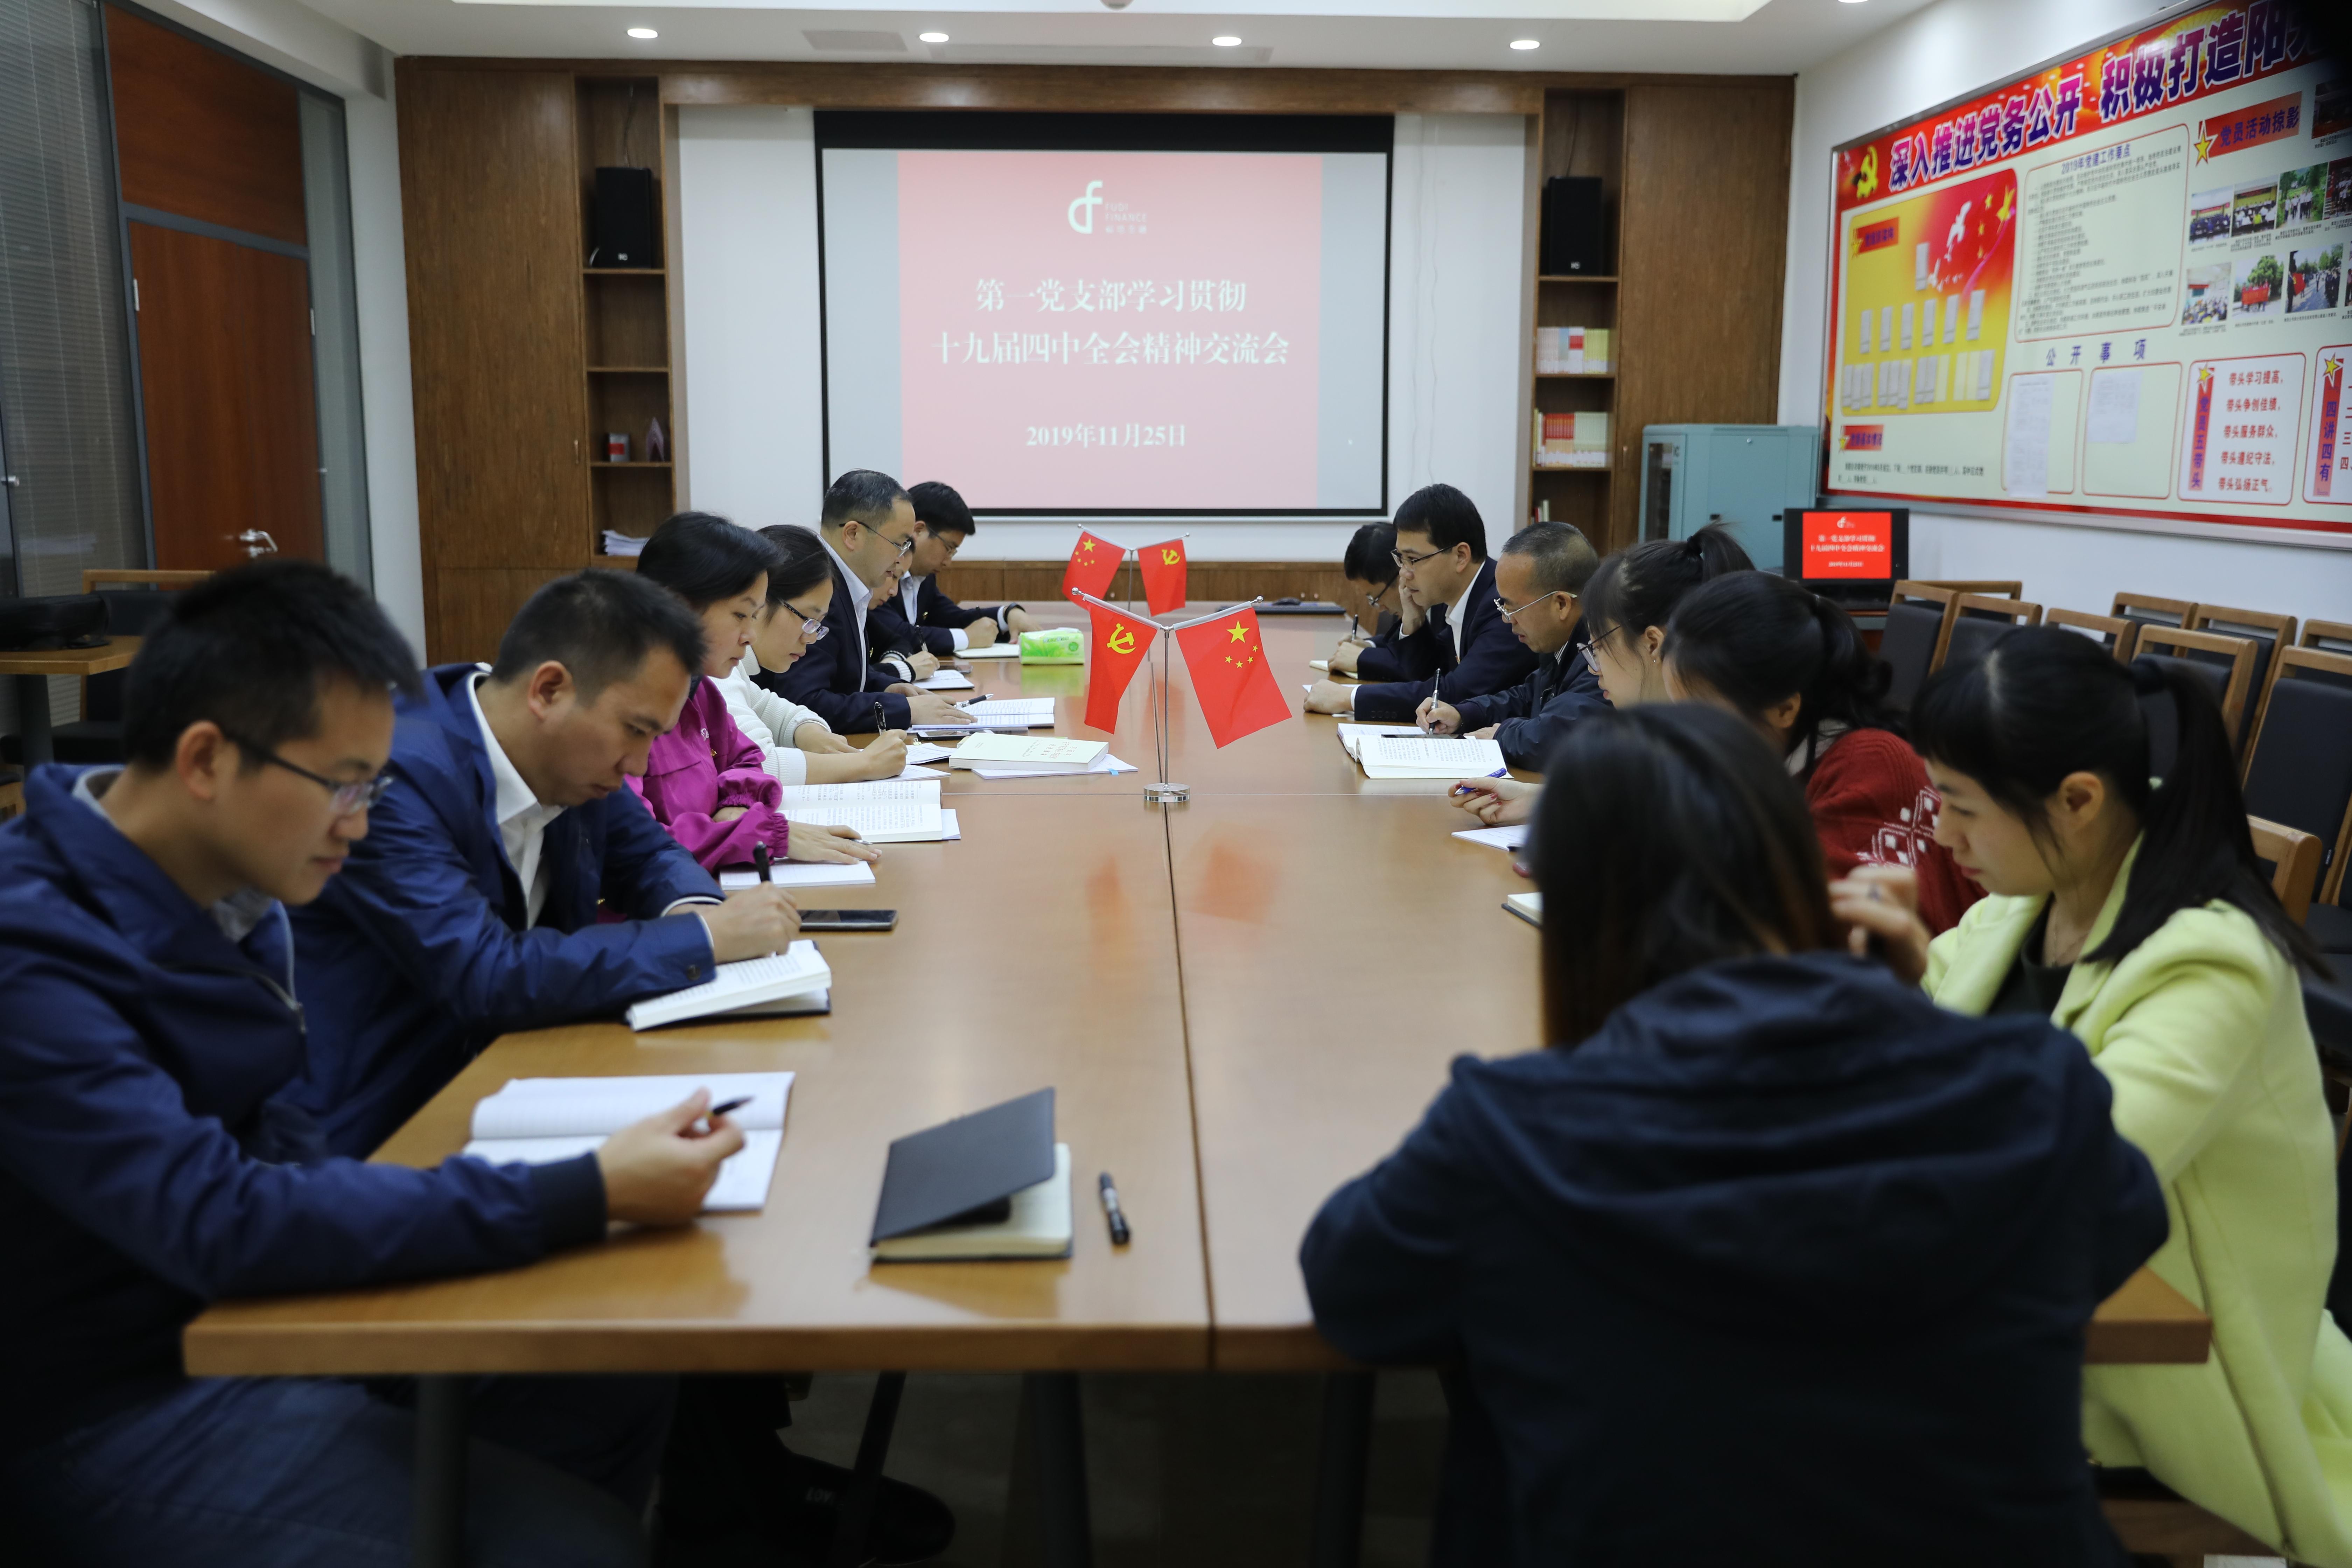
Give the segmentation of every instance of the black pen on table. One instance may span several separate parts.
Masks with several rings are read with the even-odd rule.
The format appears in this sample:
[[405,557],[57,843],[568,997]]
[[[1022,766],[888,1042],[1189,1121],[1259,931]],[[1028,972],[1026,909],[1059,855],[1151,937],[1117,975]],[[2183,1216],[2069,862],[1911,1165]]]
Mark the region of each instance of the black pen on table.
[[1110,1173],[1105,1171],[1098,1175],[1098,1193],[1107,1218],[1111,1240],[1114,1246],[1126,1246],[1131,1238],[1131,1231],[1122,1209],[1118,1194]]
[[764,843],[754,844],[752,854],[753,863],[761,882],[764,884],[772,882],[772,868],[771,853]]
[[751,1102],[753,1095],[742,1095],[724,1101],[707,1110],[695,1124],[699,1130],[698,1135],[708,1135],[713,1129],[713,1124],[718,1119]]

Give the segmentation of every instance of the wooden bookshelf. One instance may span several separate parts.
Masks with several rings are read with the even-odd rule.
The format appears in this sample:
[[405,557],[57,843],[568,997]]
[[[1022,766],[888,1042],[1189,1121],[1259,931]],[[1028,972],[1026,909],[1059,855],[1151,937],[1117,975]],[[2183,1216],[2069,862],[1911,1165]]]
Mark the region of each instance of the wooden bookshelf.
[[[667,214],[667,120],[657,78],[582,76],[575,79],[583,299],[582,364],[588,423],[583,449],[592,455],[583,553],[588,562],[603,565],[603,533],[607,529],[643,537],[676,510],[676,403],[672,386],[671,306],[666,264],[641,268],[600,268],[584,265],[593,241],[595,168],[609,165],[640,166],[654,170],[656,213]],[[617,462],[604,458],[608,434],[628,437],[630,459]],[[658,420],[666,441],[665,457],[649,460],[649,429]]]
[[[1601,178],[1606,272],[1599,274],[1537,274],[1532,321],[1537,328],[1580,326],[1611,331],[1611,373],[1537,372],[1533,333],[1527,343],[1529,416],[1521,419],[1522,439],[1532,447],[1534,413],[1601,413],[1609,416],[1612,452],[1621,444],[1613,366],[1623,349],[1617,337],[1617,211],[1622,183],[1626,94],[1622,90],[1554,90],[1546,91],[1540,130],[1541,165],[1534,219],[1540,230],[1542,181],[1564,174]],[[1550,521],[1575,524],[1604,553],[1621,544],[1612,529],[1612,466],[1574,467],[1538,464],[1531,450],[1523,521],[1545,512]]]

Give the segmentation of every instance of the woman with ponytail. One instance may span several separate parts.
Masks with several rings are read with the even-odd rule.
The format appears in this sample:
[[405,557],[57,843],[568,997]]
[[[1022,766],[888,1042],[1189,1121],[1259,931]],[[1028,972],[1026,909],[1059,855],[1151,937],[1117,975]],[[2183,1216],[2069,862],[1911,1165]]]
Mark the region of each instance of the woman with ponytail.
[[1948,930],[1981,894],[1933,837],[1937,803],[1922,763],[1881,703],[1891,672],[1870,652],[1845,611],[1789,579],[1752,571],[1735,573],[1698,587],[1675,606],[1664,638],[1663,665],[1665,691],[1676,700],[1703,700],[1739,714],[1762,732],[1801,784],[1832,878],[1842,878],[1863,863],[1911,867],[1916,873],[1919,914],[1931,933]]
[[1965,1014],[2042,1013],[2080,1037],[2113,1088],[2116,1129],[2148,1156],[2166,1189],[2171,1235],[2150,1266],[2213,1319],[2213,1352],[2200,1366],[2092,1365],[2084,1374],[2084,1441],[2102,1466],[2137,1468],[2301,1563],[2352,1568],[2352,1347],[2322,1306],[2336,1257],[2336,1145],[2296,973],[2323,961],[2275,898],[2253,853],[2228,731],[2210,694],[2192,677],[2144,659],[2126,669],[2092,641],[2055,627],[2007,632],[1985,658],[1932,677],[1913,709],[1913,734],[1943,803],[1936,837],[1990,894],[1933,942],[1911,909],[1909,872],[1865,865],[1832,889],[1834,910],[1943,1005]]

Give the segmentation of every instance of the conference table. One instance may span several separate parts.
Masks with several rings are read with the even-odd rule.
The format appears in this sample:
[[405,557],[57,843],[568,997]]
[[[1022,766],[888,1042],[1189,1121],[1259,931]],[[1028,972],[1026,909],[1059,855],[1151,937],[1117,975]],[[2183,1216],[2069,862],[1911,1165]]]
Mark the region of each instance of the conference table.
[[127,668],[135,658],[142,639],[137,637],[113,636],[87,647],[0,650],[0,675],[15,679],[24,761],[27,769],[55,762],[53,726],[48,681],[51,677],[87,677]]
[[[991,781],[949,770],[942,792],[960,816],[960,841],[887,846],[873,887],[808,889],[801,904],[895,907],[897,931],[819,938],[834,978],[829,1016],[699,1023],[638,1034],[608,1021],[509,1035],[496,1042],[382,1148],[378,1160],[427,1165],[463,1146],[473,1104],[515,1077],[783,1070],[796,1073],[782,1152],[766,1207],[671,1230],[636,1230],[503,1274],[216,1306],[185,1331],[185,1364],[195,1374],[415,1375],[419,1381],[416,1562],[458,1562],[465,1376],[486,1373],[1014,1371],[1026,1373],[1049,1564],[1089,1561],[1076,1373],[1110,1371],[1329,1372],[1314,1551],[1318,1563],[1354,1560],[1371,1382],[1318,1337],[1296,1259],[1304,1229],[1326,1194],[1394,1147],[1444,1083],[1450,1058],[1538,1047],[1538,932],[1501,906],[1525,887],[1507,853],[1451,837],[1475,823],[1446,803],[1443,781],[1367,781],[1339,746],[1333,719],[1308,714],[1214,748],[1177,657],[1165,681],[1170,774],[1191,791],[1182,805],[1150,804],[1162,662],[1157,650],[1126,694],[1110,752],[1137,772]],[[866,1246],[889,1141],[1045,1086],[1056,1090],[1056,1136],[1072,1146],[1075,1239],[1066,1260],[877,1265]],[[2145,1269],[2101,1310],[2087,1340],[2091,1361],[2202,1362],[2210,1323]],[[1056,733],[1084,736],[1085,669],[975,659],[971,678],[983,693],[1056,697]],[[1264,643],[1295,709],[1340,626],[1337,617],[1264,616]],[[898,1384],[886,1374],[860,1449],[861,1480],[878,1471]],[[1134,1235],[1111,1245],[1091,1178],[1112,1172]]]

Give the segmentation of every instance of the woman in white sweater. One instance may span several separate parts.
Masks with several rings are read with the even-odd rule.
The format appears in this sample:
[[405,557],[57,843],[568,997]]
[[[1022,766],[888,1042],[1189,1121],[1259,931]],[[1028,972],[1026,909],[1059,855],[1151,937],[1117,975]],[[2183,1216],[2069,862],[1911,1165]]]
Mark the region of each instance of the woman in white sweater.
[[753,678],[763,669],[779,670],[797,660],[826,630],[824,620],[834,592],[833,579],[819,537],[806,530],[776,530],[773,534],[800,535],[778,542],[785,563],[769,574],[766,603],[754,617],[751,647],[719,686],[737,728],[761,747],[767,771],[783,784],[820,784],[897,777],[905,767],[906,736],[885,731],[861,750],[833,731],[820,716],[761,686]]

